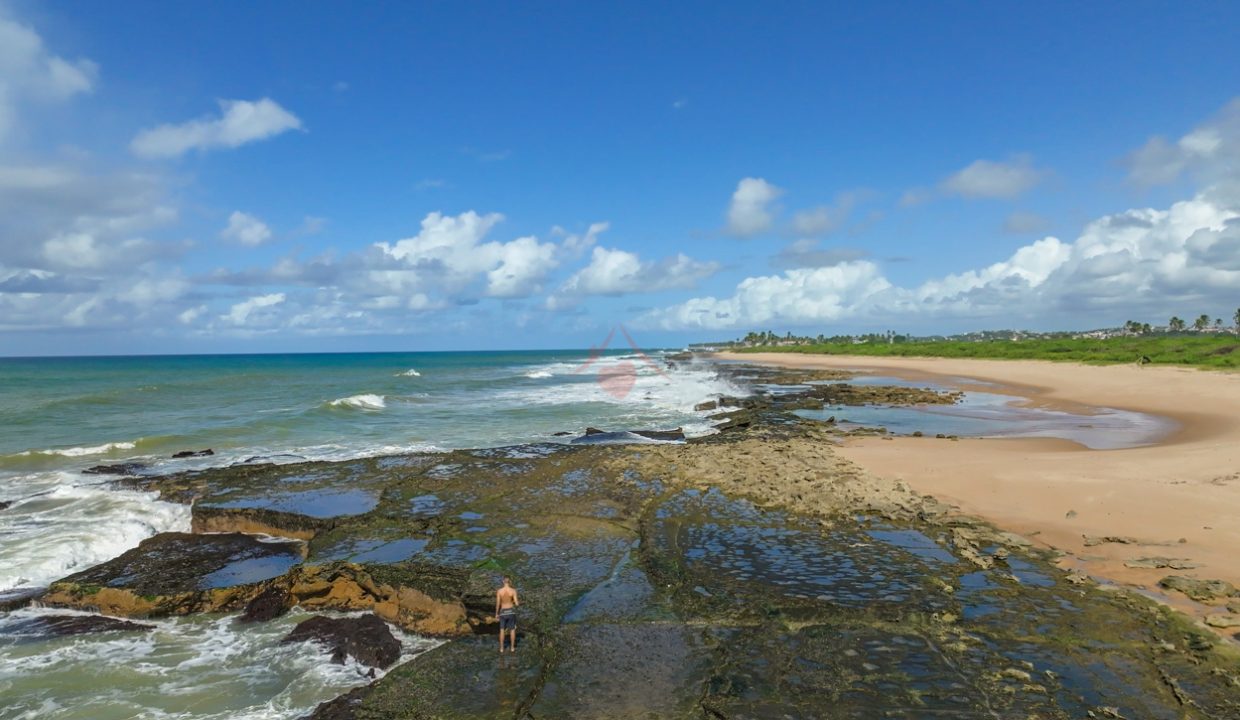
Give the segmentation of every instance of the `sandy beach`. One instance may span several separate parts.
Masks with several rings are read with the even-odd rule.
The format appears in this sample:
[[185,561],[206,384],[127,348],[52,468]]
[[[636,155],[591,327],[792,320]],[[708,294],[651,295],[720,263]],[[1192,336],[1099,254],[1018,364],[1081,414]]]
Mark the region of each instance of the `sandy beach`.
[[[915,489],[1064,553],[1061,565],[1078,569],[1101,581],[1137,587],[1197,617],[1222,611],[1158,589],[1157,582],[1170,573],[1240,583],[1240,382],[1240,375],[1182,368],[1148,368],[1020,361],[723,353],[719,358],[789,366],[869,370],[910,379],[924,378],[969,390],[968,378],[991,383],[984,390],[1014,395],[1015,401],[1086,414],[1101,406],[1158,415],[1175,421],[1177,427],[1154,446],[1114,450],[1091,450],[1068,440],[1038,438],[949,440],[910,437],[852,439],[839,452],[874,475],[905,481]],[[1131,568],[1143,558],[1168,558],[1191,569]],[[1086,538],[1127,538],[1136,542],[1086,542]]]

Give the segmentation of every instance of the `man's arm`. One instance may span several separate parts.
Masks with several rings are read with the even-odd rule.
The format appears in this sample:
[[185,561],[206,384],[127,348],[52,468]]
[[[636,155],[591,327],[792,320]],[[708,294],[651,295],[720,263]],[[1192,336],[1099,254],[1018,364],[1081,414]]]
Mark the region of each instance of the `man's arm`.
[[500,592],[496,592],[496,596],[495,615],[497,619],[500,613],[501,605],[501,596]]
[[512,596],[514,607],[521,605],[519,600],[517,591],[513,588]]

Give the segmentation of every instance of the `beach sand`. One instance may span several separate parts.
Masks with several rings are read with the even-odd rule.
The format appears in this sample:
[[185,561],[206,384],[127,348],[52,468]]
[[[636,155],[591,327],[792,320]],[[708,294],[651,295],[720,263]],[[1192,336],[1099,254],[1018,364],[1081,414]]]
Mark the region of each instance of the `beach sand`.
[[[856,438],[839,449],[840,454],[877,476],[906,481],[912,488],[1065,554],[1061,563],[1102,581],[1135,587],[1199,618],[1226,610],[1193,602],[1179,593],[1162,591],[1156,583],[1167,574],[1226,580],[1240,587],[1240,374],[1165,367],[1097,366],[1050,362],[808,355],[787,353],[721,354],[719,358],[789,366],[860,370],[913,379],[927,379],[969,389],[966,377],[1000,385],[977,388],[1016,396],[1018,402],[1088,414],[1093,406],[1145,412],[1174,420],[1179,425],[1154,446],[1094,451],[1067,440],[1039,438],[1006,439]],[[1152,556],[1179,560],[1198,567],[1187,569],[1143,569],[1125,565]],[[1086,544],[1086,538],[1111,536],[1136,539],[1134,543]]]

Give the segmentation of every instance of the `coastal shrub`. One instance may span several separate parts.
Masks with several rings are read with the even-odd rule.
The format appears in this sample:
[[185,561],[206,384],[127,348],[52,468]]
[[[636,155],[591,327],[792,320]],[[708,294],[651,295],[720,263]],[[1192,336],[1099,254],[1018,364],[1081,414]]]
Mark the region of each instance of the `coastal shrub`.
[[1018,340],[954,341],[916,341],[896,343],[861,343],[835,342],[787,346],[757,346],[741,349],[742,352],[777,352],[877,356],[1037,360],[1067,361],[1094,364],[1115,364],[1134,363],[1144,356],[1154,365],[1181,365],[1217,369],[1240,369],[1240,338],[1231,334],[1220,335],[1115,337],[1104,339],[1080,338],[1043,338]]

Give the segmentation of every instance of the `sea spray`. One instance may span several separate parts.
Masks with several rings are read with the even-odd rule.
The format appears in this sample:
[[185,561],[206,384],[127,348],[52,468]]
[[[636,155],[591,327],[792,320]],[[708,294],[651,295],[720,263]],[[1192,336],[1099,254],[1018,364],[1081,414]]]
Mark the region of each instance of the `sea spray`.
[[[191,717],[197,720],[291,720],[308,714],[316,705],[370,680],[367,668],[350,659],[343,664],[332,664],[323,648],[311,642],[282,644],[283,637],[310,614],[298,609],[269,623],[239,625],[233,617],[192,617],[140,621],[155,628],[151,630],[112,632],[65,638],[52,637],[39,630],[39,619],[47,616],[86,615],[72,611],[28,608],[0,616],[0,682],[5,688],[5,709],[19,717],[60,719],[93,717],[90,709],[107,707],[115,713],[136,717]],[[402,643],[402,663],[436,646],[439,642],[390,628]],[[57,687],[54,703],[45,702],[41,689]],[[377,668],[376,677],[386,674]]]
[[160,532],[188,531],[190,527],[190,510],[188,506],[160,501],[156,493],[110,489],[103,487],[72,484],[77,477],[64,473],[52,473],[28,477],[25,487],[34,491],[25,499],[17,501],[0,515],[0,557],[7,558],[0,571],[0,591],[22,587],[41,586],[73,572],[110,559],[135,546],[144,539]]

